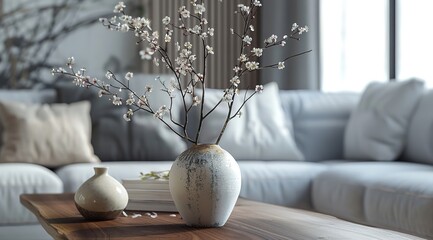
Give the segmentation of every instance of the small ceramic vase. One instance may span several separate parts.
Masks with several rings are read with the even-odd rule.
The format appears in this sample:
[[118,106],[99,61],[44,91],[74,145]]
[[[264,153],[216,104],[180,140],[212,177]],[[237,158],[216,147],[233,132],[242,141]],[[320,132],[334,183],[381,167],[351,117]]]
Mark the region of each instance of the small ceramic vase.
[[195,145],[179,155],[173,164],[170,171],[169,182],[170,191],[178,211],[187,225],[197,227],[222,227],[228,219],[234,207],[239,195],[241,187],[241,173],[238,165],[232,155],[217,145],[207,144],[202,145]]
[[81,185],[75,194],[74,199],[76,207],[83,217],[90,220],[108,220],[115,219],[125,208],[128,202],[128,195],[126,190],[120,182],[108,175],[108,167],[94,167],[95,174]]

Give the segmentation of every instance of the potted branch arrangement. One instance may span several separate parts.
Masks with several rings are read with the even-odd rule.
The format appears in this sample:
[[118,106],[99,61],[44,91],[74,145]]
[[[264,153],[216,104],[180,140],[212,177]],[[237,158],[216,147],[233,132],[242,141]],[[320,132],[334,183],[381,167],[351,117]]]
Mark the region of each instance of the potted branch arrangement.
[[[133,81],[133,73],[128,72],[122,81],[111,71],[107,72],[105,81],[88,76],[85,69],[75,70],[75,60],[72,56],[67,62],[67,70],[63,68],[53,69],[52,73],[65,75],[71,77],[77,86],[99,88],[99,96],[106,96],[115,105],[126,104],[130,108],[123,116],[126,121],[130,121],[136,111],[143,111],[151,114],[180,137],[191,143],[191,147],[177,157],[170,170],[169,179],[170,190],[177,209],[187,225],[199,227],[221,227],[226,223],[238,198],[241,186],[241,174],[238,164],[230,154],[218,145],[230,121],[239,115],[240,111],[254,95],[263,92],[263,85],[257,85],[254,90],[247,91],[239,97],[239,85],[243,79],[244,73],[268,68],[283,69],[288,59],[310,52],[306,51],[287,57],[267,66],[260,66],[258,60],[266,50],[276,47],[284,47],[288,39],[299,40],[299,35],[308,31],[308,27],[302,27],[296,24],[292,25],[291,33],[280,38],[273,34],[265,39],[262,46],[252,46],[251,32],[255,30],[252,22],[262,4],[259,0],[252,0],[247,5],[239,4],[236,12],[242,19],[244,24],[240,31],[230,29],[233,36],[239,40],[241,52],[233,69],[233,74],[229,80],[229,87],[221,92],[221,98],[215,106],[206,112],[203,104],[206,100],[206,62],[215,53],[213,47],[209,45],[209,41],[216,33],[207,20],[204,0],[191,0],[193,12],[188,10],[186,6],[179,7],[176,18],[165,16],[162,20],[164,32],[153,31],[149,19],[141,17],[132,17],[125,13],[126,5],[120,1],[113,10],[120,15],[110,19],[102,18],[101,23],[112,31],[133,32],[139,41],[147,45],[140,53],[143,59],[153,60],[156,65],[169,68],[175,79],[169,84],[160,80],[163,87],[162,91],[170,100],[170,104],[153,108],[149,102],[149,97],[153,92],[152,86],[147,86],[143,93],[139,93],[129,87],[129,81]],[[205,143],[199,141],[203,122],[210,118],[214,110],[225,103],[228,109],[223,125],[215,142]],[[199,113],[198,126],[195,136],[189,136],[187,129],[189,125],[189,111],[198,108]],[[172,39],[173,31],[181,31],[182,35],[198,38],[201,46],[194,46],[190,41],[180,42]],[[175,119],[172,113],[175,100],[180,102],[181,108],[184,112],[183,119]],[[168,51],[169,44],[175,44],[175,58],[171,57]],[[130,94],[126,100],[118,96],[119,91],[126,91]],[[197,67],[196,59],[203,56],[203,64]],[[241,105],[234,105],[235,101],[240,101]]]

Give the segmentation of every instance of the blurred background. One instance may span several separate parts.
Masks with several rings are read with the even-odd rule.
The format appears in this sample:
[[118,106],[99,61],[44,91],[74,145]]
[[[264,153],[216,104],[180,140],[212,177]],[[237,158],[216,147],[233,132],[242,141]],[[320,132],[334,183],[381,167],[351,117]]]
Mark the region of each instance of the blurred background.
[[[274,33],[281,37],[289,32],[293,22],[309,26],[310,30],[300,41],[289,41],[285,48],[274,49],[264,54],[260,61],[261,65],[279,60],[287,56],[311,49],[312,52],[289,61],[283,71],[270,69],[247,75],[248,81],[241,87],[248,88],[258,83],[277,82],[282,89],[312,89],[324,91],[350,91],[361,92],[369,82],[402,80],[411,77],[417,77],[425,80],[428,86],[433,86],[433,69],[430,65],[430,58],[433,52],[433,31],[429,25],[433,18],[430,13],[433,9],[433,1],[429,0],[263,0],[263,6],[256,19],[255,43],[263,46],[263,40]],[[68,57],[74,56],[78,66],[85,66],[90,74],[102,77],[106,71],[121,72],[131,71],[144,74],[162,74],[168,71],[163,67],[156,67],[149,61],[141,60],[138,53],[144,46],[136,43],[135,37],[130,33],[123,33],[107,30],[97,21],[101,17],[113,17],[113,8],[117,1],[105,0],[0,0],[0,88],[43,88],[49,86],[56,78],[49,73],[53,67],[63,66]],[[210,41],[216,53],[208,65],[208,87],[223,88],[228,84],[235,61],[239,53],[238,41],[230,34],[229,27],[239,28],[241,23],[235,12],[239,3],[247,4],[250,0],[211,0],[206,3],[208,24],[215,28],[215,37]],[[188,5],[188,0],[127,0],[127,14],[134,16],[144,16],[151,19],[154,29],[161,29],[161,20],[165,15],[174,16],[180,5]]]

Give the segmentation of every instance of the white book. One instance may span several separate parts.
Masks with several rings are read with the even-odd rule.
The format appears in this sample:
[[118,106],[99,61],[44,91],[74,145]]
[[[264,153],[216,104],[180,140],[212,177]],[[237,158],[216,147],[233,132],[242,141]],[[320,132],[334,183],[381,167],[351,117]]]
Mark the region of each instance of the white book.
[[172,201],[172,199],[170,191],[166,190],[151,190],[131,189],[127,189],[129,199],[134,200],[142,200],[140,201],[147,200],[151,200],[168,201]]
[[169,181],[167,180],[157,180],[151,179],[147,180],[137,179],[122,179],[122,183],[124,187],[128,190],[129,189],[134,189],[153,190],[169,190]]
[[158,212],[156,211],[167,212],[177,212],[174,202],[170,201],[132,201],[130,200],[127,205],[125,209],[125,210],[146,211],[153,211]]

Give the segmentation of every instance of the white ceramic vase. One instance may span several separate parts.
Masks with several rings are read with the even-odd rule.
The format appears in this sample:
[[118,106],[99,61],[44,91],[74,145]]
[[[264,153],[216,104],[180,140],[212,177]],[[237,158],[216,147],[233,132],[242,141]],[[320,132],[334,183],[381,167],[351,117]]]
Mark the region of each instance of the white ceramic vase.
[[234,207],[239,195],[241,187],[241,174],[239,166],[233,157],[226,151],[217,145],[195,145],[184,152],[180,154],[171,167],[169,179],[170,192],[175,203],[177,209],[187,225],[197,227],[220,227],[224,225],[228,219]]
[[75,204],[80,213],[87,219],[92,220],[106,220],[115,219],[125,208],[128,202],[128,195],[126,190],[122,184],[108,174],[108,167],[94,167],[95,174],[81,185],[75,194],[74,198]]

